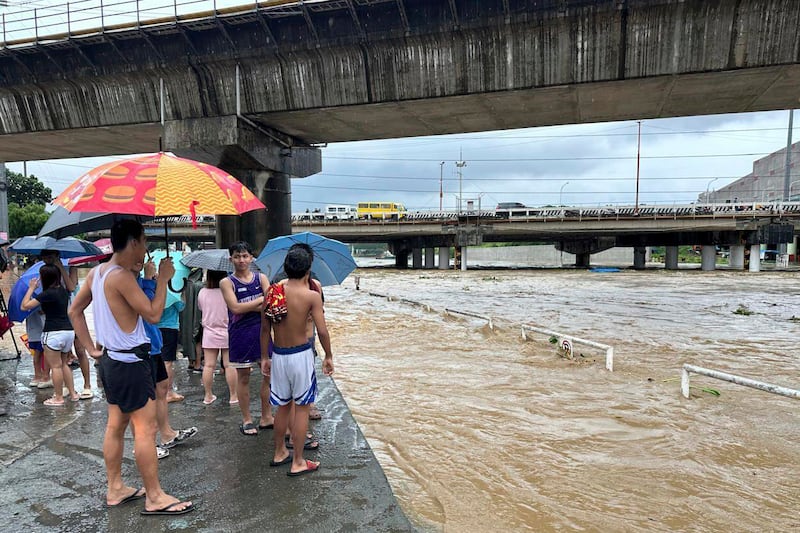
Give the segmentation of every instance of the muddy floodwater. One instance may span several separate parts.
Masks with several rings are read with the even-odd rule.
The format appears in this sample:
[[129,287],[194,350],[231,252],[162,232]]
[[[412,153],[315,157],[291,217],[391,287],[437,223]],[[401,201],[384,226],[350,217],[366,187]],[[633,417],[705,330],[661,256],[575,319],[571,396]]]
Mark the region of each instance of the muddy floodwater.
[[[800,531],[800,401],[700,376],[692,376],[692,399],[680,395],[680,368],[686,362],[793,388],[800,389],[800,361],[797,352],[800,323],[800,280],[795,272],[624,271],[615,273],[561,270],[402,271],[361,268],[361,291],[355,291],[352,275],[342,287],[326,287],[326,307],[336,359],[336,381],[379,460],[406,514],[423,531]],[[605,371],[603,351],[577,344],[575,360],[562,359],[545,334],[521,340],[520,324],[533,324],[615,347],[615,372]],[[494,332],[482,320],[443,315],[444,307],[495,317]],[[412,300],[430,306],[431,310],[373,295],[369,292]]]

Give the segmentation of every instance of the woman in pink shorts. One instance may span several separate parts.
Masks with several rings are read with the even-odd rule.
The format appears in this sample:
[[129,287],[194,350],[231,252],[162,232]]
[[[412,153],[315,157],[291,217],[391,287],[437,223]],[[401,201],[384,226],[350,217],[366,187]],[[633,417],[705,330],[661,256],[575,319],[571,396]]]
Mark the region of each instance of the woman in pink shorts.
[[200,290],[197,299],[198,308],[201,312],[202,334],[202,339],[201,343],[204,356],[204,364],[202,378],[204,389],[204,395],[203,404],[210,405],[217,399],[212,390],[214,373],[218,357],[221,352],[225,375],[229,390],[229,404],[238,404],[237,391],[237,375],[236,370],[230,367],[229,360],[228,319],[228,309],[219,286],[219,281],[227,276],[227,272],[210,270],[207,273],[206,287]]

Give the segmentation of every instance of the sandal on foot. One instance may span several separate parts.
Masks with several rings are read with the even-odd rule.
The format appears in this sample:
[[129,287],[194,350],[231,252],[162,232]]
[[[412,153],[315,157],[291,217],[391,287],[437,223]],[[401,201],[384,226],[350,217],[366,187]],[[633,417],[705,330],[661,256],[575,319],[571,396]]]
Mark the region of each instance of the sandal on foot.
[[93,391],[89,388],[84,388],[82,392],[80,393],[79,398],[80,399],[84,400],[86,399],[90,399],[94,397],[94,395]]
[[179,394],[177,394],[167,398],[167,403],[179,402],[184,400],[184,396]]
[[176,506],[185,503],[179,501],[159,509],[153,510],[148,510],[146,509],[142,510],[140,514],[145,515],[180,515],[185,514],[194,510],[195,508],[193,504],[190,504],[186,507],[182,509],[172,509]]
[[[249,423],[244,423],[239,426],[240,431],[243,435],[248,436],[258,436],[258,428],[251,422],[247,422]],[[248,432],[253,430],[255,432]]]
[[286,458],[280,461],[277,461],[271,460],[269,464],[272,467],[278,467],[287,464],[291,463],[293,460],[293,455],[289,454]]
[[204,399],[203,402],[204,405],[210,405],[216,401],[217,399],[218,398],[214,395],[212,395],[212,397],[210,401],[208,401]]
[[108,508],[120,506],[127,503],[140,499],[146,496],[145,488],[141,488],[139,489],[135,489],[134,492],[125,497],[115,504],[106,504]]
[[291,477],[295,477],[314,472],[320,468],[320,463],[314,462],[306,459],[306,464],[307,468],[303,470],[295,472],[290,471],[286,474]]
[[264,430],[273,429],[274,427],[274,423],[269,423],[271,424],[267,424],[263,425],[259,424],[258,429],[260,430]]
[[[308,450],[311,451],[319,449],[319,442],[313,439],[313,437],[307,437],[304,444],[304,450]],[[293,444],[287,440],[286,445],[287,449],[293,449]]]
[[43,403],[44,405],[52,407],[62,407],[65,405],[65,401],[58,402],[53,398],[47,398]]
[[196,427],[190,427],[186,429],[182,429],[178,430],[175,437],[169,441],[161,444],[161,447],[168,449],[172,448],[178,444],[179,444],[191,437],[195,435],[198,431]]

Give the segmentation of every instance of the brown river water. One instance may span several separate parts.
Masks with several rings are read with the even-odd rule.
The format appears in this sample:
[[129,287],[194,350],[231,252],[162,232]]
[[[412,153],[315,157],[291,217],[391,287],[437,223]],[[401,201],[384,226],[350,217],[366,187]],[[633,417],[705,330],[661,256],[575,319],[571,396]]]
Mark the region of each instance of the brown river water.
[[[680,368],[687,362],[797,389],[800,385],[800,359],[795,348],[800,326],[790,318],[800,315],[798,273],[657,270],[605,273],[571,270],[400,271],[385,269],[360,269],[361,290],[356,292],[352,275],[341,287],[326,287],[326,314],[332,334],[338,385],[377,456],[405,513],[423,531],[800,531],[800,405],[799,401],[693,374],[691,400],[680,396]],[[523,342],[519,327],[524,322],[614,346],[615,372],[606,371],[601,350],[576,345],[576,360],[561,358],[546,335],[536,334]],[[444,307],[495,317],[494,332],[482,320],[443,315]],[[413,300],[431,306],[432,310],[375,296],[369,292]],[[733,314],[742,304],[754,313],[748,316]],[[704,386],[721,392],[718,397],[701,390]]]

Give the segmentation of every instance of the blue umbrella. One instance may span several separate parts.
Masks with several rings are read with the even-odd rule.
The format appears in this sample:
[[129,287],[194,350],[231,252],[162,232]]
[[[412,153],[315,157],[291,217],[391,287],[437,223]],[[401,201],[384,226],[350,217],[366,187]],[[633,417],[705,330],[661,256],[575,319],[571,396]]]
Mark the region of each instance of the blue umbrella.
[[296,243],[304,243],[309,245],[314,252],[314,260],[310,270],[323,286],[339,284],[357,267],[347,245],[339,241],[323,237],[311,232],[304,232],[296,234],[277,237],[270,240],[255,262],[261,271],[271,280],[276,279],[283,271],[283,265],[286,254],[289,248]]
[[[18,323],[22,322],[32,311],[26,311],[21,309],[21,303],[29,287],[30,280],[39,275],[40,268],[45,264],[43,261],[38,261],[24,272],[16,282],[12,288],[8,303],[8,315],[11,320]],[[61,260],[65,268],[69,268],[66,258]],[[36,295],[41,292],[41,287],[37,287],[33,294]]]
[[44,237],[27,236],[17,239],[8,249],[20,254],[39,255],[44,250],[54,250],[60,252],[61,258],[67,258],[98,255],[104,253],[96,246],[90,242],[72,237],[67,237],[60,239],[46,236]]
[[[175,273],[171,279],[171,284],[167,292],[167,297],[165,307],[169,306],[182,301],[180,293],[185,284],[191,270],[181,262],[182,252],[170,251],[169,257],[173,259],[173,264],[175,268]],[[162,259],[167,257],[167,253],[163,250],[159,249],[149,253],[150,257],[158,267]],[[178,290],[173,290],[173,287],[180,289]]]

